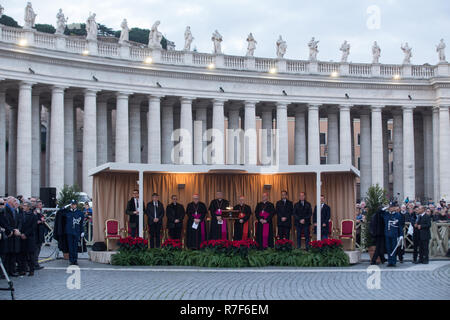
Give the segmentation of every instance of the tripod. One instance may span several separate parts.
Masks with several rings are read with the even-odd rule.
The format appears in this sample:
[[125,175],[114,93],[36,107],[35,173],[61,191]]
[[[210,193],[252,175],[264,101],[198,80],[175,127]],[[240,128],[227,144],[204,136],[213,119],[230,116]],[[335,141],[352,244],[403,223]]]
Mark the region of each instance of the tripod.
[[8,275],[8,274],[5,269],[2,260],[0,256],[0,267],[6,280],[8,283],[8,288],[0,288],[1,291],[10,291],[11,293],[11,299],[14,300],[15,300],[14,293],[14,289],[13,284]]

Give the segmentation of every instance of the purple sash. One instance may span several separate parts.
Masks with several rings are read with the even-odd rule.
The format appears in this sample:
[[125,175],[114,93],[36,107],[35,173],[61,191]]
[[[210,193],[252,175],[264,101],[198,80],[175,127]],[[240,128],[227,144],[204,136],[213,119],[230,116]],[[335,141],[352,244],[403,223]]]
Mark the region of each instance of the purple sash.
[[[226,222],[223,218],[222,220],[221,228],[221,232],[222,236],[221,239],[226,240],[227,240],[227,227]],[[220,216],[222,215],[222,211],[223,210],[219,209],[214,213],[218,216]]]
[[[201,242],[205,241],[206,240],[204,224],[204,221],[202,221],[200,222],[201,236]],[[201,219],[201,214],[193,214],[194,219]]]
[[[269,229],[269,223],[264,223],[266,224],[262,224],[262,246],[263,248],[267,248],[268,247]],[[261,217],[266,221],[270,214],[264,211],[263,210],[260,214]]]

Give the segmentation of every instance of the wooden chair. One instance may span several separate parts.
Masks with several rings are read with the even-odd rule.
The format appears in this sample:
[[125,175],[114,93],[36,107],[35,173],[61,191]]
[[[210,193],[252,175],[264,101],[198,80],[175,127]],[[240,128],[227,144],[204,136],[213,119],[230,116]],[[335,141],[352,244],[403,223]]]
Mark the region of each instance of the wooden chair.
[[110,239],[117,240],[121,238],[120,234],[119,221],[114,219],[109,219],[105,221],[105,237],[106,241],[107,251],[109,251],[109,241]]
[[355,230],[354,225],[354,221],[350,219],[343,219],[341,222],[341,228],[339,236],[340,239],[351,239],[351,249],[354,250]]

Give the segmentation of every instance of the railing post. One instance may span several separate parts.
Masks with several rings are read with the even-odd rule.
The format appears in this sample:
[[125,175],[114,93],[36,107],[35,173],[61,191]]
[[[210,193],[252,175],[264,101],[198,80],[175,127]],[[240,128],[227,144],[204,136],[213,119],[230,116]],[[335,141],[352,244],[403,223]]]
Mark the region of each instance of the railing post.
[[152,48],[151,55],[152,58],[154,63],[160,63],[162,59],[161,55],[162,49],[158,48]]
[[66,51],[66,37],[63,35],[56,35],[56,49],[60,51]]
[[349,74],[349,64],[347,62],[343,62],[341,63],[340,64],[339,69],[339,73],[340,75],[345,76]]
[[405,77],[411,77],[412,75],[412,69],[411,64],[403,64],[402,67],[402,76]]
[[34,46],[35,30],[33,29],[27,29],[25,30],[24,31],[24,39],[26,39],[28,47],[29,46]]
[[381,75],[381,69],[380,64],[376,63],[378,64],[372,64],[371,67],[371,76],[378,77]]
[[130,45],[127,43],[123,43],[119,44],[119,54],[120,58],[125,59],[130,59]]
[[435,71],[435,76],[449,76],[450,74],[449,70],[450,72],[449,64],[448,62],[441,62],[436,66]]
[[189,65],[193,65],[193,53],[190,51],[185,51],[184,54],[184,60],[185,64],[191,66]]
[[286,60],[284,59],[278,59],[277,64],[277,68],[278,72],[286,72]]
[[215,64],[216,68],[224,68],[224,55],[222,54],[217,54],[214,56]]
[[251,56],[249,56],[245,58],[245,65],[246,69],[252,71],[256,69],[255,60],[255,58]]
[[87,40],[87,50],[88,50],[90,55],[98,55],[98,42],[95,40]]
[[311,74],[317,74],[318,72],[318,65],[317,61],[309,61],[308,66],[308,72]]

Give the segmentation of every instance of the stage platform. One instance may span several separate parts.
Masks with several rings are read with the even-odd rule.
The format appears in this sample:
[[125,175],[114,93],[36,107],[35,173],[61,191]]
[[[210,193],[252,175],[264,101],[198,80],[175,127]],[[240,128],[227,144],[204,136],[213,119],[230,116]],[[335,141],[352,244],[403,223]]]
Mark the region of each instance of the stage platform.
[[[111,262],[111,256],[118,252],[116,251],[91,251],[93,250],[89,251],[89,259],[93,262],[105,264],[110,264]],[[352,265],[361,262],[361,252],[359,251],[345,251],[345,253],[349,256],[350,264]]]

